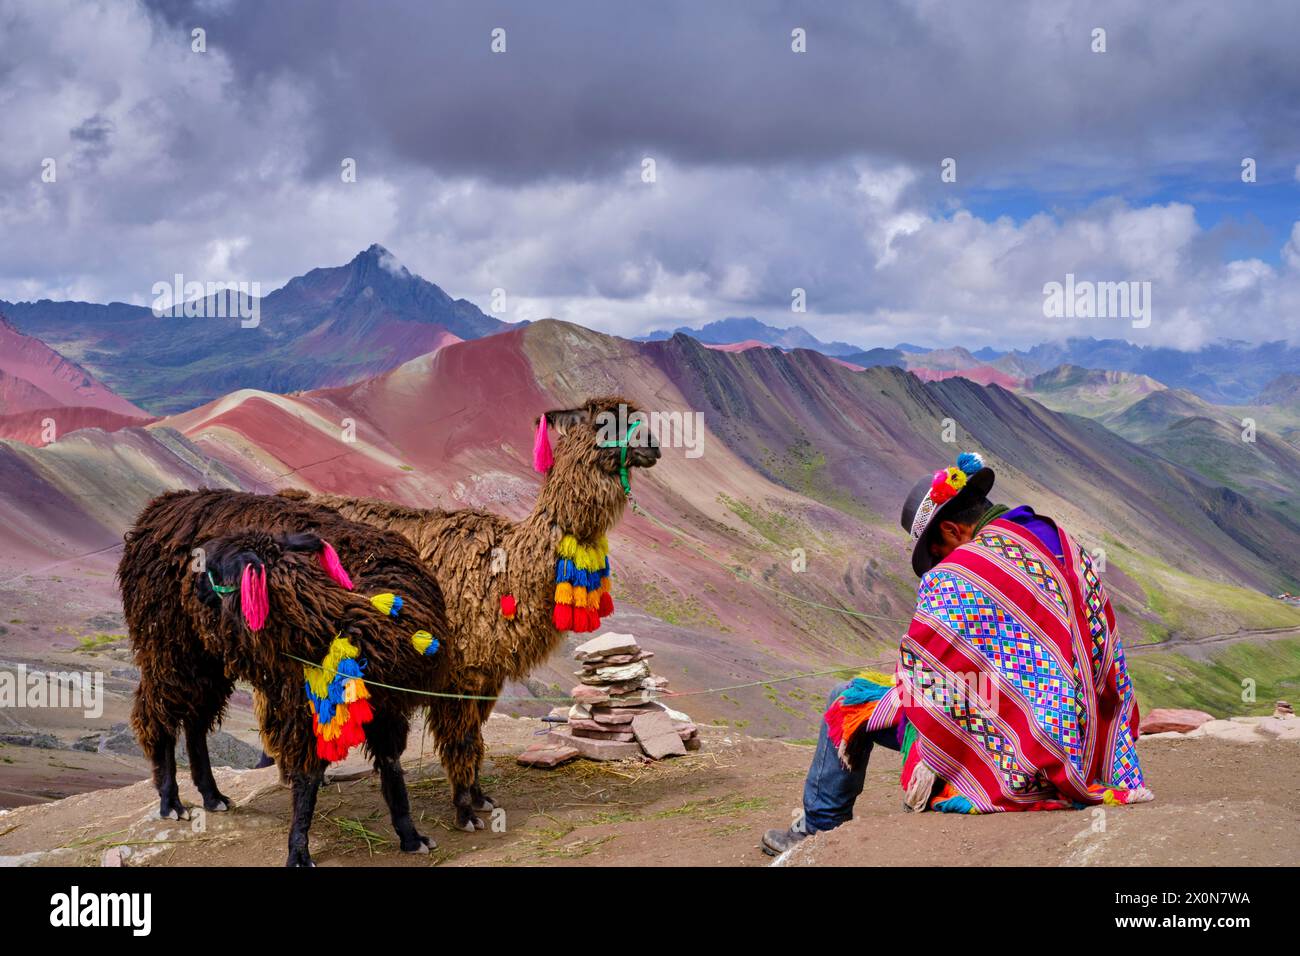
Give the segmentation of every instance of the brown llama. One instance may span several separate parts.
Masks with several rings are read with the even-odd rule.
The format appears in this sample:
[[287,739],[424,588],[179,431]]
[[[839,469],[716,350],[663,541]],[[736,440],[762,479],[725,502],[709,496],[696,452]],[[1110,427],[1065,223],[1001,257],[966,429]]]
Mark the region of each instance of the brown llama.
[[[661,454],[644,418],[626,399],[614,396],[591,399],[579,408],[548,411],[534,423],[540,428],[534,462],[540,471],[553,456],[533,511],[519,522],[478,510],[443,511],[412,508],[382,501],[286,490],[280,495],[326,506],[346,517],[407,537],[435,575],[446,600],[449,643],[453,651],[451,681],[457,693],[496,697],[508,679],[522,679],[560,644],[568,627],[553,616],[557,586],[557,546],[569,535],[586,548],[597,548],[622,515],[628,498],[624,483],[628,469],[652,467]],[[493,708],[493,701],[437,700],[430,704],[429,721],[453,786],[459,826],[468,830],[485,826],[472,810],[489,810],[497,805],[479,786],[478,771],[485,750],[481,730]],[[559,433],[553,453],[544,444],[548,426]]]
[[[227,811],[232,802],[219,791],[210,766],[206,736],[221,720],[236,679],[252,684],[263,743],[294,787],[287,865],[309,865],[308,832],[325,766],[361,742],[373,759],[402,851],[423,852],[436,845],[413,826],[401,763],[412,713],[426,702],[423,696],[365,684],[365,680],[431,691],[446,685],[450,659],[430,639],[447,644],[442,593],[413,548],[403,539],[345,519],[330,510],[278,498],[225,491],[164,493],[147,505],[127,537],[118,577],[134,655],[141,674],[130,721],[144,752],[152,761],[162,818],[188,817],[178,795],[174,749],[177,727],[184,730],[193,779],[207,811]],[[340,653],[354,659],[362,684],[348,686]],[[370,601],[378,594],[398,595],[402,601],[394,616],[385,599]],[[332,699],[325,689],[309,703],[309,688],[327,688],[337,672]],[[307,671],[303,660],[324,665]]]

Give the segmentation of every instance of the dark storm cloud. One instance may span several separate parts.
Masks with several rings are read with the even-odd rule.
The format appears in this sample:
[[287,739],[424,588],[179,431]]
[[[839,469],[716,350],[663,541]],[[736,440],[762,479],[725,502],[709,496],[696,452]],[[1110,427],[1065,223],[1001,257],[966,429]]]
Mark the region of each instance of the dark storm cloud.
[[[451,173],[510,181],[590,176],[649,153],[691,164],[816,162],[860,155],[929,166],[956,156],[965,176],[993,182],[1046,166],[1075,168],[1082,184],[1094,186],[1127,174],[1135,166],[1223,163],[1228,170],[1248,153],[1296,153],[1300,138],[1300,72],[1294,68],[1300,6],[1293,3],[1139,5],[1115,3],[818,3],[732,2],[459,4],[408,2],[298,4],[159,0],[153,8],[175,31],[205,26],[209,44],[232,58],[239,86],[248,91],[285,76],[311,93],[319,110],[311,144],[314,171],[336,171],[340,157],[396,158]],[[807,54],[791,53],[791,29],[807,29]],[[490,30],[506,30],[507,53],[490,52]],[[1091,52],[1091,30],[1107,29],[1107,53]]]

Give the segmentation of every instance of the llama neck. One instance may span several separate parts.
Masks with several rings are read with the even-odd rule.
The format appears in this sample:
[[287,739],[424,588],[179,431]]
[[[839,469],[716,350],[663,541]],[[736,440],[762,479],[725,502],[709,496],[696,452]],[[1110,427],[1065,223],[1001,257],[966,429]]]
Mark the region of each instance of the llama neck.
[[623,515],[627,499],[618,483],[599,476],[577,487],[548,475],[531,514],[526,520],[537,531],[545,531],[552,540],[552,546],[565,534],[572,534],[580,543],[593,544],[608,532]]

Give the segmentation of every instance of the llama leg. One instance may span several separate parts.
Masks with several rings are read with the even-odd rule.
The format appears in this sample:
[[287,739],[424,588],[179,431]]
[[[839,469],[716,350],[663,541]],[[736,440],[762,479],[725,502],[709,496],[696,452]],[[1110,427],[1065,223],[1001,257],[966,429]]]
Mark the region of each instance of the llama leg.
[[307,772],[295,771],[292,780],[292,820],[289,833],[287,867],[314,866],[309,853],[308,836],[320,786],[324,775],[324,763],[319,763],[315,768]]
[[233,802],[219,791],[212,772],[207,742],[206,727],[193,719],[185,722],[185,732],[186,746],[189,758],[192,779],[202,797],[205,809],[212,812],[223,812],[233,807]]
[[170,732],[160,735],[157,747],[153,755],[153,781],[160,797],[159,815],[160,819],[190,820],[190,813],[180,800],[176,773],[175,738]]
[[482,739],[481,728],[487,722],[494,705],[495,701],[479,701],[478,705],[479,715],[479,759],[475,765],[474,780],[471,786],[471,794],[472,806],[477,811],[488,812],[500,806],[495,800],[483,792],[480,785],[480,775],[482,755],[486,749]]
[[153,691],[152,682],[142,670],[141,682],[136,691],[131,719],[134,731],[144,753],[151,760],[153,781],[160,798],[159,815],[161,819],[188,819],[188,811],[180,801],[176,773],[174,722],[158,706],[159,696]]
[[475,813],[474,787],[484,748],[478,718],[479,712],[475,701],[448,701],[431,706],[429,713],[430,728],[438,745],[442,761],[453,790],[453,803],[456,809],[456,827],[469,832],[485,829],[485,824]]
[[399,757],[405,748],[409,725],[406,718],[379,712],[366,728],[367,745],[374,756],[374,765],[381,777],[381,791],[389,809],[394,830],[398,833],[401,851],[411,853],[426,853],[438,846],[434,841],[418,832],[411,817],[409,798]]
[[375,765],[381,777],[381,790],[389,809],[394,830],[398,833],[401,851],[409,853],[427,853],[438,846],[433,839],[418,832],[411,817],[409,799],[399,758],[393,756],[376,756]]

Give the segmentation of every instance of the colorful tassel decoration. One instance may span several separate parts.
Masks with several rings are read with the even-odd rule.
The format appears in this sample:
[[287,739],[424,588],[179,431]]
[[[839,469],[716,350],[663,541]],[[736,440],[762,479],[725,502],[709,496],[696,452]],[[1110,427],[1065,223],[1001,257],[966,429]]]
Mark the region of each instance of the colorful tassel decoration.
[[534,470],[544,474],[550,470],[554,462],[553,455],[549,439],[547,418],[544,413],[539,419],[534,446]]
[[501,596],[500,603],[501,613],[507,620],[513,620],[517,610],[517,602],[513,595],[507,594]]
[[328,542],[322,542],[322,548],[318,556],[319,563],[330,578],[347,590],[352,590],[353,586],[351,579],[341,564],[338,554]]
[[372,605],[383,614],[397,618],[404,603],[402,597],[389,593],[383,593],[372,596],[370,600]]
[[440,646],[440,642],[429,632],[424,630],[419,630],[412,635],[411,640],[413,645],[417,651],[423,655],[431,656],[437,652]]
[[317,738],[317,754],[323,760],[334,762],[344,759],[352,747],[364,742],[364,725],[374,717],[369,701],[370,695],[362,678],[363,663],[358,660],[359,649],[343,637],[336,637],[320,666],[304,665],[306,692],[313,715],[313,728]]
[[557,630],[564,631],[573,629],[573,624],[574,618],[572,606],[567,604],[556,604],[554,608],[553,617],[553,624]]
[[248,626],[253,631],[258,631],[263,627],[269,615],[269,601],[266,582],[266,572],[264,567],[255,568],[249,564],[244,566],[240,582],[241,610]]
[[614,609],[610,587],[610,567],[607,538],[601,537],[595,544],[582,544],[572,535],[565,535],[557,545],[555,603],[553,622],[557,629],[581,633],[598,630],[600,619],[612,613]]

